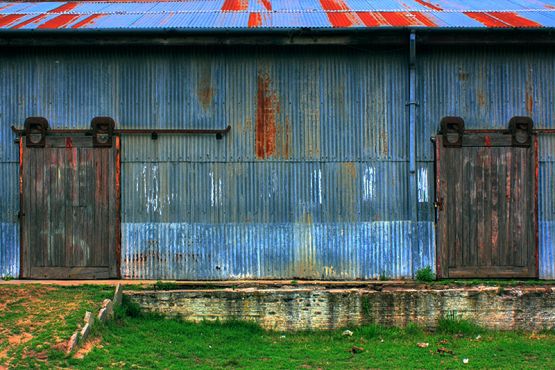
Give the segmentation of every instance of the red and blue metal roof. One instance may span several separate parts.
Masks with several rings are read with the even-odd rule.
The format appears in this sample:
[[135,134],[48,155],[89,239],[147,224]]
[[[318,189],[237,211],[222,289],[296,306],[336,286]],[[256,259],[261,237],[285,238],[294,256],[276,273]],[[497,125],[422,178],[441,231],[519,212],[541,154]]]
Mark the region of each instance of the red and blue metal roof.
[[170,30],[193,31],[263,30],[312,29],[435,28],[475,29],[488,28],[530,29],[555,28],[555,0],[187,0],[183,1],[83,1],[61,2],[0,2],[0,31],[25,30],[142,30],[163,31]]

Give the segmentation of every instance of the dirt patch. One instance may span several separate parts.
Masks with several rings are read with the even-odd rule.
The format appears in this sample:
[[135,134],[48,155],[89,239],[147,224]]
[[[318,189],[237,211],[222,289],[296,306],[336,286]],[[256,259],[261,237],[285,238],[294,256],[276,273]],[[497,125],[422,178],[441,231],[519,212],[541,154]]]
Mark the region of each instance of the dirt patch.
[[48,355],[47,351],[43,350],[38,352],[34,350],[25,350],[23,354],[23,358],[30,358],[41,361],[47,361],[48,359]]
[[8,337],[8,342],[11,346],[16,345],[20,345],[25,343],[31,340],[33,337],[31,334],[27,333],[24,333],[16,335],[12,335]]
[[78,359],[82,359],[90,352],[95,348],[104,348],[102,347],[100,338],[93,338],[93,339],[86,341],[81,347],[74,355],[74,358]]

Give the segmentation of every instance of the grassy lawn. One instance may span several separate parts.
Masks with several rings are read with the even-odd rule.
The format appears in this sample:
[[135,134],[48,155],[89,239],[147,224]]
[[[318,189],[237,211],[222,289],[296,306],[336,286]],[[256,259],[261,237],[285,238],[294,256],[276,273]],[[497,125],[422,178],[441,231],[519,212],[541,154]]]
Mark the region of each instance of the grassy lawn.
[[43,367],[52,362],[63,360],[67,341],[78,325],[83,322],[84,313],[88,311],[97,312],[103,299],[113,296],[114,287],[92,286],[63,287],[32,284],[34,285],[0,285],[0,366],[19,367],[28,365]]
[[[403,329],[386,328],[375,326],[352,328],[353,336],[343,336],[342,331],[285,333],[266,331],[253,324],[233,322],[192,324],[138,313],[133,308],[131,316],[122,314],[114,321],[99,329],[97,336],[102,340],[82,359],[68,358],[57,365],[79,368],[251,368],[311,369],[380,368],[503,368],[553,368],[555,361],[555,333],[505,333],[484,330],[466,322],[443,321],[438,331],[431,333],[414,326]],[[420,348],[417,343],[428,343],[428,347]],[[352,347],[361,347],[362,353]],[[463,364],[463,359],[468,359],[468,364]]]
[[96,327],[93,337],[77,355],[66,356],[63,350],[65,343],[87,310],[96,311],[104,298],[112,296],[114,287],[92,286],[62,287],[28,285],[24,286],[0,286],[0,366],[42,368],[80,368],[84,369],[111,368],[272,368],[290,369],[401,368],[535,368],[542,369],[555,368],[555,332],[531,333],[499,332],[484,330],[466,322],[444,320],[434,334],[413,326],[403,329],[370,326],[351,328],[353,336],[343,336],[342,331],[285,333],[266,331],[253,324],[235,322],[194,324],[142,314],[131,303],[118,310],[115,320]]

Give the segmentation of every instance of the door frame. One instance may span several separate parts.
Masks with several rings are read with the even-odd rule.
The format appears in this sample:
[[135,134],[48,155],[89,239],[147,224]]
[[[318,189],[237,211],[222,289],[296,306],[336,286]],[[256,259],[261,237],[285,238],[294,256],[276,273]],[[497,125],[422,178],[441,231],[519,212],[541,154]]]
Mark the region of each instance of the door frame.
[[[19,220],[20,248],[20,264],[19,279],[33,279],[30,275],[31,270],[30,261],[30,256],[24,248],[25,242],[25,217],[21,217],[24,206],[24,185],[23,174],[24,148],[25,144],[24,136],[19,136],[19,205],[20,209],[18,215]],[[116,278],[121,280],[121,190],[121,139],[119,134],[113,134],[113,144],[115,147],[115,183],[116,215],[115,235],[116,239],[115,248],[115,260]]]
[[[435,178],[434,187],[435,195],[434,197],[435,225],[436,271],[437,278],[449,279],[448,269],[448,252],[446,248],[442,248],[441,243],[441,238],[438,233],[439,225],[442,221],[438,208],[442,206],[442,200],[438,198],[441,190],[441,174],[440,169],[442,140],[437,139],[443,135],[440,133],[436,133],[434,142],[434,168]],[[533,199],[534,205],[534,246],[535,268],[535,276],[528,279],[539,278],[539,217],[538,213],[539,171],[539,145],[538,136],[535,132],[532,136],[532,149],[534,157],[533,161],[534,165],[534,195]],[[505,129],[464,129],[465,134],[471,134],[506,133]],[[501,276],[498,278],[509,278],[512,276]],[[447,266],[445,269],[441,266]],[[467,278],[473,278],[469,275]]]

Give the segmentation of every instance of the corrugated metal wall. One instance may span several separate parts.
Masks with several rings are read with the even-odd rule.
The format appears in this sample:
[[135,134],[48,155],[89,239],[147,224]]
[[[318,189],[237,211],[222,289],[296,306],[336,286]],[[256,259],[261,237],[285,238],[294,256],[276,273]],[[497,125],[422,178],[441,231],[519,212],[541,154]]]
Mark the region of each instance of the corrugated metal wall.
[[[434,264],[433,147],[429,139],[436,130],[441,115],[462,115],[470,127],[504,127],[511,116],[526,113],[532,95],[532,116],[540,127],[549,127],[553,115],[552,92],[546,76],[554,77],[555,53],[489,50],[424,52],[418,56],[418,145],[417,196],[418,222],[411,222],[408,173],[407,50],[356,50],[349,48],[303,49],[241,49],[215,50],[195,48],[152,49],[147,51],[92,49],[31,51],[0,55],[1,138],[1,187],[9,202],[2,202],[0,262],[4,276],[18,270],[17,191],[17,151],[8,128],[11,123],[21,124],[26,116],[45,115],[53,127],[87,127],[93,115],[112,115],[121,127],[152,127],[233,128],[223,140],[197,136],[126,137],[122,138],[122,276],[129,278],[223,279],[228,278],[287,278],[300,277],[340,279],[387,277],[411,277],[417,268]],[[542,277],[555,277],[553,243],[553,161],[544,148],[553,140],[542,137],[540,215],[540,253]]]

